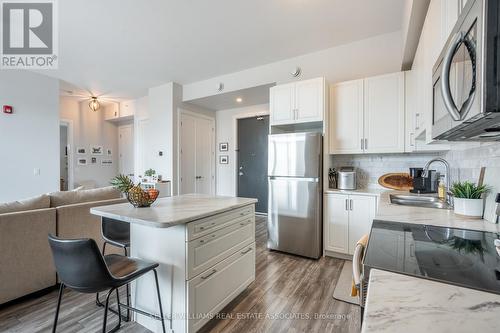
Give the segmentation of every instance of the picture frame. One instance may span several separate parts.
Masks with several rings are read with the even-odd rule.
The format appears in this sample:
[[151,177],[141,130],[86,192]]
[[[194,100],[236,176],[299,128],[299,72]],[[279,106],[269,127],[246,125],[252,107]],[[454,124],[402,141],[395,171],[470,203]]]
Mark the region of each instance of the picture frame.
[[78,154],[76,155],[84,155],[88,152],[87,151],[85,147],[77,147],[76,153]]
[[87,158],[78,158],[77,163],[80,166],[85,166],[89,163],[88,162]]
[[92,146],[90,150],[90,153],[93,155],[103,155],[103,147],[101,146]]
[[229,149],[228,143],[226,142],[222,142],[224,143],[219,143],[219,151],[224,152],[224,151],[228,151]]
[[95,157],[91,157],[91,164],[97,164],[97,158]]
[[106,151],[107,156],[112,156],[112,149],[110,148],[109,147]]
[[109,166],[113,164],[113,160],[109,159],[105,159],[101,160],[101,165],[108,166]]
[[219,158],[219,163],[222,164],[228,164],[229,162],[229,156],[227,155],[220,155]]

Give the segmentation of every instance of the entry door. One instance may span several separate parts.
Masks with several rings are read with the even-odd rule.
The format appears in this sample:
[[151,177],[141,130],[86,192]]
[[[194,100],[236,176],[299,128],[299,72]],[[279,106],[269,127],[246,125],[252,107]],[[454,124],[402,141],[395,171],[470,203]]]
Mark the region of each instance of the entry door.
[[238,120],[238,183],[237,192],[239,197],[244,197],[257,198],[256,212],[267,213],[268,193],[267,179],[268,169],[268,146],[269,122],[269,116],[260,116],[258,117],[246,118]]
[[214,136],[214,120],[196,116],[190,113],[181,112],[180,147],[180,194],[196,193],[214,195],[214,149],[215,145]]
[[133,178],[134,176],[134,148],[133,133],[133,129],[132,125],[125,125],[119,127],[119,169],[121,174],[127,175]]

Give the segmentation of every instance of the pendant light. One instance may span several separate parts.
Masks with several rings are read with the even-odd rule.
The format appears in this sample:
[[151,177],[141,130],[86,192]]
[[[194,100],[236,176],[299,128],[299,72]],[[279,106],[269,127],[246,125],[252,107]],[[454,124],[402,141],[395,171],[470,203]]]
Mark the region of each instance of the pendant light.
[[92,97],[90,102],[89,104],[89,108],[94,112],[98,111],[100,108],[100,104],[97,99],[97,97]]

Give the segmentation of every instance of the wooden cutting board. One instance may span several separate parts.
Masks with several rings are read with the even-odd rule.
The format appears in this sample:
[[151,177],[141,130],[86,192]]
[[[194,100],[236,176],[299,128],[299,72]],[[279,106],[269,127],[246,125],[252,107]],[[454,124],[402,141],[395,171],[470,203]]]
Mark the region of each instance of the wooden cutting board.
[[413,180],[409,173],[389,173],[383,175],[378,179],[378,183],[382,186],[389,189],[407,191],[413,189]]

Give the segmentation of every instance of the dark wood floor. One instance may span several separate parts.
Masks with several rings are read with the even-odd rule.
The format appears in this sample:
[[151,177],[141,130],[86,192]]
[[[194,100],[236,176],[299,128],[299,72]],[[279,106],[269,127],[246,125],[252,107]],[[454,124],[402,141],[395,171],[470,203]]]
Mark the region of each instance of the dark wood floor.
[[[266,218],[257,217],[256,222],[257,261],[256,280],[251,286],[221,312],[221,319],[214,319],[203,328],[201,332],[253,332],[258,333],[273,332],[360,332],[360,308],[349,304],[334,300],[332,295],[343,265],[343,261],[331,258],[322,258],[318,260],[311,260],[281,253],[268,251],[266,247]],[[46,295],[6,307],[0,307],[0,332],[50,332],[58,293],[54,291]],[[101,328],[103,311],[95,306],[93,295],[80,294],[70,291],[65,293],[59,320],[58,332],[99,332]],[[150,332],[139,325],[133,323],[124,323],[120,332]],[[116,323],[115,315],[110,314],[109,328]]]

